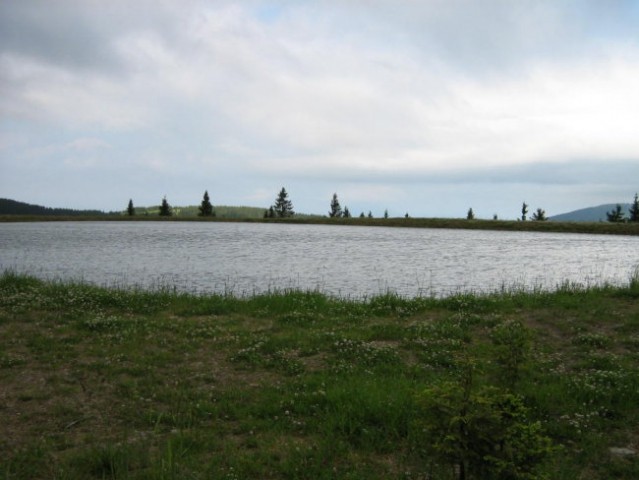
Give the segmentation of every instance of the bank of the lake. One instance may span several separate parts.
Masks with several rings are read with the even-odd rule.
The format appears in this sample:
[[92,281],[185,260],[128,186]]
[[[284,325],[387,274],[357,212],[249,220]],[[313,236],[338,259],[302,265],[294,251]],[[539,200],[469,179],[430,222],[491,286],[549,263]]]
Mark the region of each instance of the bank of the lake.
[[270,219],[205,218],[196,216],[178,216],[166,217],[143,215],[129,217],[124,215],[86,216],[47,216],[25,215],[0,215],[0,223],[13,222],[35,222],[74,221],[157,221],[180,222],[228,222],[273,223],[339,225],[393,227],[416,228],[436,228],[482,230],[576,233],[616,235],[639,235],[639,222],[614,223],[608,222],[565,222],[543,221],[479,220],[471,220],[448,218],[333,218],[309,215]]
[[531,478],[634,479],[639,477],[639,353],[639,277],[626,286],[583,289],[567,286],[555,292],[514,292],[483,296],[459,295],[442,299],[381,296],[364,300],[341,300],[312,292],[260,295],[241,299],[223,295],[195,296],[170,291],[105,289],[89,285],[43,281],[7,272],[0,279],[0,472],[4,478],[227,478],[451,479],[463,462],[469,478]]

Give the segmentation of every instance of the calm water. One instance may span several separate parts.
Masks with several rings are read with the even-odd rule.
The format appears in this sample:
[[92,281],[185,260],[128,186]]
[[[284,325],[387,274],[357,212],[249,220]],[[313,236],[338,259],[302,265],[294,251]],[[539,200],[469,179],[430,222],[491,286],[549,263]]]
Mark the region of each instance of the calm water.
[[45,222],[43,223],[0,223],[0,270],[11,269],[45,278],[78,279],[102,285],[125,285],[146,287],[169,286],[192,292],[223,292],[244,295],[285,288],[314,289],[338,296],[360,297],[393,291],[406,296],[429,295],[439,296],[464,291],[487,292],[505,287],[543,288],[550,289],[565,281],[589,285],[604,283],[624,284],[639,264],[639,237],[569,234],[303,225],[177,222]]

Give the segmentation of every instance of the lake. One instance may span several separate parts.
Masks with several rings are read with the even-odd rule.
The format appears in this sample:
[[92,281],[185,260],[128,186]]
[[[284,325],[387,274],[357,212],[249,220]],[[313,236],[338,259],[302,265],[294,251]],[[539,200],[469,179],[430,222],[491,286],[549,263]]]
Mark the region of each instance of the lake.
[[0,270],[10,269],[48,279],[74,279],[101,285],[150,288],[167,287],[195,293],[225,293],[241,296],[286,289],[317,290],[335,296],[358,298],[392,292],[405,296],[442,296],[463,292],[492,292],[502,288],[551,289],[566,281],[583,285],[626,284],[639,264],[639,237],[523,232],[250,223],[196,222],[110,222],[45,222],[0,224]]

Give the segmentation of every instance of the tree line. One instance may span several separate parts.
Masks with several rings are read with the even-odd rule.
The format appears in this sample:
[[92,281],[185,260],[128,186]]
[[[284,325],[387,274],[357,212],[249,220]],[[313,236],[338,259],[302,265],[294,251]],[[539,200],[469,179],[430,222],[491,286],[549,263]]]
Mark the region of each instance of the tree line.
[[[275,199],[274,203],[264,212],[263,218],[287,218],[295,215],[294,207],[286,189],[282,187]],[[635,193],[634,200],[630,207],[627,219],[621,205],[617,203],[616,208],[606,214],[608,222],[639,222],[639,195]],[[342,210],[337,193],[334,193],[330,202],[330,208],[327,215],[331,218],[352,218],[351,212],[346,205]],[[198,216],[207,217],[216,217],[216,213],[210,201],[208,190],[205,190],[202,200],[198,208]],[[173,209],[164,196],[159,207],[159,216],[168,217],[173,215]],[[533,221],[546,221],[548,218],[543,208],[537,208],[529,218]],[[529,205],[524,201],[521,208],[521,217],[517,220],[528,221]],[[127,207],[127,215],[132,216],[137,214],[131,198]],[[466,220],[475,220],[475,214],[472,207],[467,210]],[[362,211],[359,218],[374,218],[370,210],[367,215]],[[384,210],[384,218],[388,218],[388,210]],[[492,220],[498,220],[496,213]],[[407,212],[404,217],[410,218]]]
[[[216,217],[216,213],[210,201],[210,198],[207,190],[205,190],[200,206],[198,207],[199,213],[197,215],[205,217]],[[167,200],[166,196],[164,196],[159,207],[159,216],[166,217],[173,216],[174,210]],[[126,211],[128,216],[133,216],[137,214],[132,199],[130,199]]]
[[53,208],[21,202],[4,198],[0,198],[0,214],[7,215],[27,215],[50,216],[101,216],[110,214],[97,210],[81,210],[62,208]]
[[629,215],[627,219],[621,205],[617,204],[615,208],[609,212],[606,213],[607,221],[614,223],[631,222],[639,222],[639,196],[636,192],[633,201],[629,209]]

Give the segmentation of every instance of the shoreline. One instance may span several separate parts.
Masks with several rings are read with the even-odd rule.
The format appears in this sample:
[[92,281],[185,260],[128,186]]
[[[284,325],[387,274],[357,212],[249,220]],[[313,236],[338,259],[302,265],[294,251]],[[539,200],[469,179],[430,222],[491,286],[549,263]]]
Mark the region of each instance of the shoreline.
[[608,235],[628,235],[635,236],[639,235],[639,223],[583,222],[523,221],[501,220],[476,220],[433,218],[347,218],[333,219],[325,217],[298,217],[275,219],[250,219],[186,217],[179,217],[139,216],[129,217],[122,215],[88,216],[41,216],[19,215],[0,215],[0,223],[45,222],[146,222],[150,221],[171,222],[217,222],[240,223],[265,223],[329,225],[407,228],[453,229],[561,233],[597,234]]

